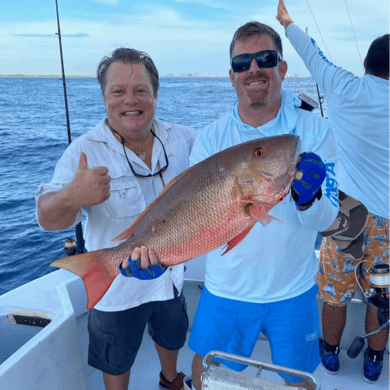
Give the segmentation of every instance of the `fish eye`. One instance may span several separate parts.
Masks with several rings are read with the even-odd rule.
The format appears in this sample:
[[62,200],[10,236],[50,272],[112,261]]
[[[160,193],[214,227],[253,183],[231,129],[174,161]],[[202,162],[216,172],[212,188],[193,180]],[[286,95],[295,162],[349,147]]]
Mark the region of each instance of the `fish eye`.
[[263,151],[264,150],[260,147],[256,149],[255,149],[253,153],[255,157],[260,157],[262,155]]

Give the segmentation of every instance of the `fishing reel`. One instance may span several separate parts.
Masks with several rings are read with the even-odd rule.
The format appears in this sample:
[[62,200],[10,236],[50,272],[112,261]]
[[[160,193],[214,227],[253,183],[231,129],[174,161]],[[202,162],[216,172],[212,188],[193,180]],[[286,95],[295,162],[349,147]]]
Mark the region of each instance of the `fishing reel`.
[[82,253],[82,251],[80,251],[76,243],[76,239],[73,237],[66,237],[64,240],[64,253],[68,256],[76,255]]
[[301,108],[307,111],[311,111],[310,112],[318,108],[318,103],[312,98],[308,95],[304,93],[300,93],[297,97],[301,100]]
[[389,264],[378,264],[373,266],[369,271],[369,286],[368,290],[363,289],[359,282],[356,272],[358,268],[362,265],[363,261],[358,264],[355,270],[355,276],[362,293],[365,302],[371,306],[377,308],[378,312],[378,319],[380,326],[379,328],[371,332],[360,337],[356,337],[347,352],[347,355],[352,358],[356,358],[365,345],[364,339],[374,335],[389,327],[390,322],[389,319],[389,296],[390,274],[390,269]]
[[78,223],[75,228],[76,237],[66,237],[64,241],[64,251],[67,257],[68,256],[77,255],[86,252],[85,246],[84,245],[84,241],[82,227],[81,223]]
[[[72,237],[66,237],[64,240],[64,245],[63,249],[66,256],[71,256],[76,255],[81,253],[78,249],[77,245],[76,244],[76,238]],[[52,267],[50,266],[47,272],[48,273],[50,273],[54,271],[60,269],[58,268]]]

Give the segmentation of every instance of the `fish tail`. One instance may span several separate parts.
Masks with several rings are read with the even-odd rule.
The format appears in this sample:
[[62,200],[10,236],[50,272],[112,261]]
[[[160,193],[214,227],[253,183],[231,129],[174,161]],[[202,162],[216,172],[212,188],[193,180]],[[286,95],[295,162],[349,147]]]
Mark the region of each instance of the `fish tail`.
[[65,269],[77,275],[82,278],[86,289],[88,302],[87,303],[87,309],[89,310],[95,306],[105,294],[120,271],[118,267],[114,263],[107,261],[111,251],[108,249],[101,249],[103,250],[94,251],[67,257],[54,261],[51,266]]

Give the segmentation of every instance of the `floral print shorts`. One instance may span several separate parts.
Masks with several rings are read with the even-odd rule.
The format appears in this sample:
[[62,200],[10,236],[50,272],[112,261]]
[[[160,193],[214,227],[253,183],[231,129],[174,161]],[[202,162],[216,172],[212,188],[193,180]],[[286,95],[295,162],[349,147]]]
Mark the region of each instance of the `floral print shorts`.
[[[333,306],[344,306],[353,298],[357,284],[355,275],[355,271],[361,285],[367,290],[369,283],[369,278],[368,271],[374,264],[389,263],[389,219],[385,218],[369,213],[369,219],[364,234],[365,244],[364,257],[360,260],[355,260],[349,256],[341,252],[332,239],[329,236],[323,239],[320,251],[320,260],[318,276],[319,295],[322,300]],[[365,260],[357,269],[355,268],[361,260]]]

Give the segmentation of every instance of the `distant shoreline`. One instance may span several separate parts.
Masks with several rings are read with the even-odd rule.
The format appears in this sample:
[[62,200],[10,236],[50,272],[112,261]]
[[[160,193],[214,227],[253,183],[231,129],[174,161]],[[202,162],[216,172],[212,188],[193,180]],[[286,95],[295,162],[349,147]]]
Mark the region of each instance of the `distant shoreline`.
[[[0,75],[0,78],[57,78],[61,79],[63,77],[60,75],[22,75],[16,74],[18,75]],[[66,76],[66,78],[95,78],[95,76],[74,75],[73,75],[71,76]]]
[[[187,74],[189,75],[183,74],[172,74],[174,75],[168,74],[170,75],[161,75],[160,78],[229,78],[229,76],[227,75],[197,75]],[[18,75],[0,75],[0,78],[57,78],[61,79],[63,77],[60,75],[20,75],[16,74]],[[66,78],[96,78],[96,76],[78,75],[67,75]]]
[[[170,74],[166,75],[161,75],[160,78],[229,78],[229,75],[213,74]],[[0,78],[56,78],[60,79],[63,77],[60,75],[21,75],[18,74],[14,75],[0,75]],[[96,76],[78,75],[69,75],[65,78],[96,78]],[[310,78],[310,75],[302,74],[296,75],[287,75],[286,78]]]

